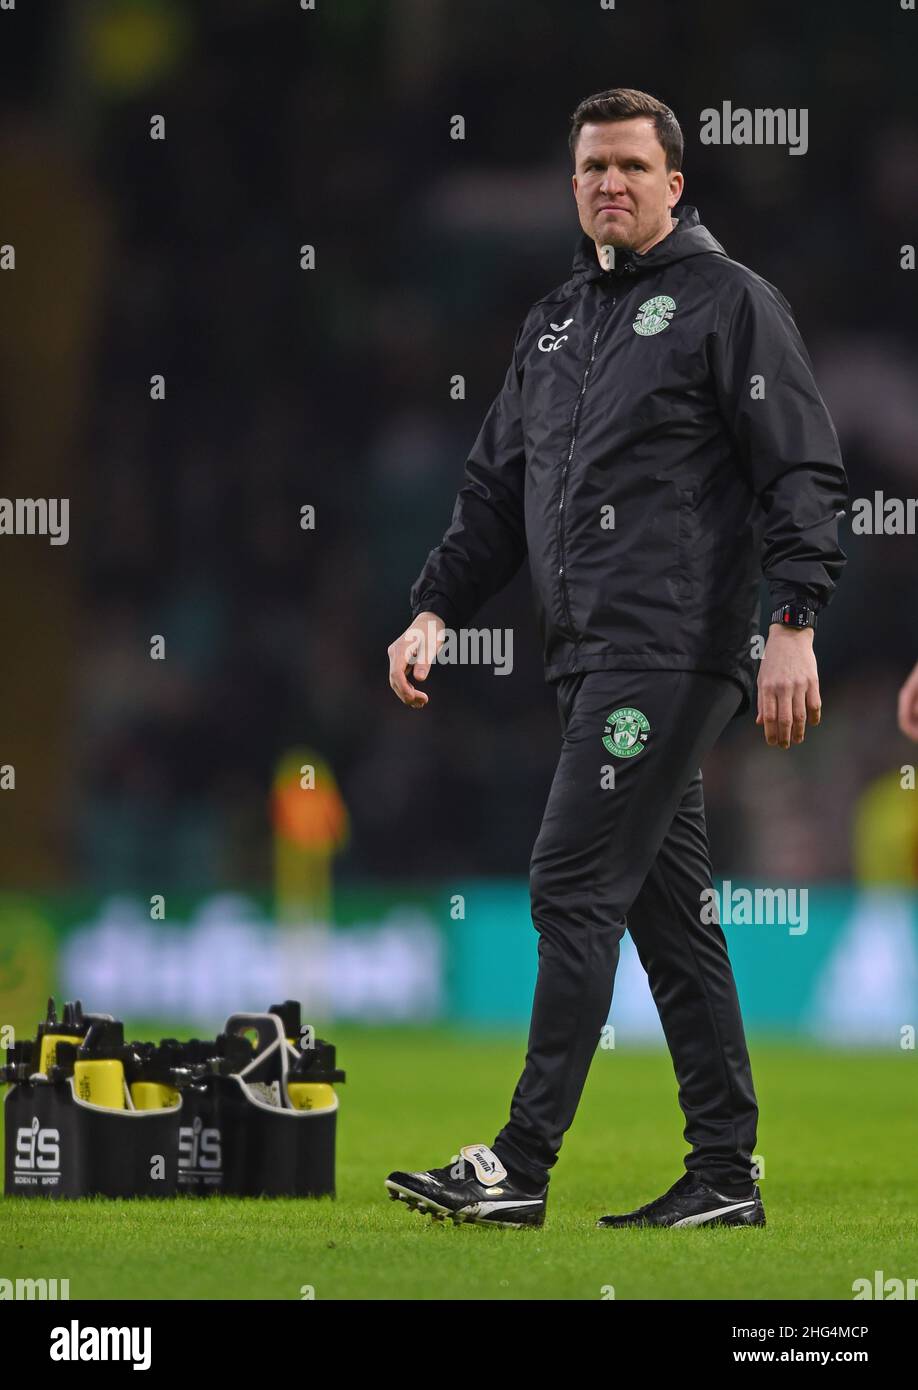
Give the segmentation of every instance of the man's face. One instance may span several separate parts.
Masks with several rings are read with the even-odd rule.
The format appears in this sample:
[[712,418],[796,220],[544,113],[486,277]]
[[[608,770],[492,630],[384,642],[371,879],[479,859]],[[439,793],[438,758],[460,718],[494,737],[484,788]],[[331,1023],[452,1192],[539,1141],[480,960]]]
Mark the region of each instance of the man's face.
[[600,246],[609,245],[642,253],[672,230],[670,211],[681,195],[684,182],[681,172],[667,172],[664,153],[651,118],[642,116],[620,121],[587,123],[579,131],[573,185],[582,230]]

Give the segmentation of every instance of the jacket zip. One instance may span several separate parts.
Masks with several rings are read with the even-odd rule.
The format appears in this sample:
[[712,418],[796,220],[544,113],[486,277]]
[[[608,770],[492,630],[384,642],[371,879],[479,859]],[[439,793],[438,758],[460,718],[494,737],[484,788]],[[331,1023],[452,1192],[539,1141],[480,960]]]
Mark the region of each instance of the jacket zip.
[[572,417],[569,451],[562,470],[558,521],[559,575],[563,608],[570,631],[575,643],[579,640],[574,628],[565,573],[564,524],[563,510],[565,501],[567,477],[573,455],[582,402],[586,391],[588,378],[594,359],[597,342],[601,331],[617,302],[617,296],[613,296],[604,309],[602,318],[593,335],[589,357],[583,376],[579,394]]

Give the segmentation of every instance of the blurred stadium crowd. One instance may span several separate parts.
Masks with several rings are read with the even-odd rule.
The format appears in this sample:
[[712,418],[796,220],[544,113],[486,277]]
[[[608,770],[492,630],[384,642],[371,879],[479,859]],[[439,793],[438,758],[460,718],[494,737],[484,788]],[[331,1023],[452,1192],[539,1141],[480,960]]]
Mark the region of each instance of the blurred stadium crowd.
[[[167,883],[194,890],[271,880],[270,778],[285,749],[305,741],[331,762],[351,817],[351,836],[335,872],[350,878],[524,874],[554,767],[559,737],[552,689],[544,684],[525,571],[476,620],[514,630],[514,673],[502,679],[476,667],[433,670],[425,712],[406,711],[388,689],[386,646],[408,623],[408,588],[447,524],[466,453],[505,372],[516,330],[530,304],[567,277],[578,233],[566,146],[569,112],[585,94],[612,85],[641,86],[671,103],[686,132],[686,198],[729,252],[776,284],[791,302],[841,438],[853,496],[914,496],[918,481],[914,272],[900,270],[899,251],[918,226],[918,132],[905,100],[913,74],[907,46],[865,42],[863,8],[670,4],[607,11],[540,0],[495,6],[483,0],[353,0],[307,13],[279,0],[105,2],[62,6],[60,23],[21,8],[3,52],[2,185],[23,266],[40,246],[58,271],[23,272],[15,400],[8,373],[0,397],[6,423],[21,410],[18,488],[71,495],[72,540],[66,561],[24,540],[3,554],[4,586],[29,583],[30,567],[46,565],[60,587],[60,639],[53,664],[39,654],[56,631],[33,584],[21,603],[17,661],[33,674],[8,690],[4,716],[24,767],[38,767],[54,721],[37,850],[28,822],[10,829],[6,878],[106,889]],[[915,756],[895,727],[895,690],[918,655],[915,537],[856,537],[847,532],[848,571],[817,636],[826,719],[798,750],[767,749],[751,715],[733,725],[704,770],[714,862],[725,872],[776,881],[846,879],[856,872],[858,806],[874,780]],[[698,113],[730,97],[735,104],[809,107],[810,152],[699,146]],[[46,459],[35,442],[47,414],[63,432]],[[167,661],[150,662],[150,636],[166,635]],[[166,401],[149,400],[151,374],[166,376]],[[166,140],[148,138],[153,113],[166,116]],[[466,117],[465,141],[448,139],[452,114]],[[451,375],[466,378],[467,400],[450,400]],[[302,505],[316,507],[315,531],[299,529]],[[299,269],[304,244],[316,246],[316,269]]]

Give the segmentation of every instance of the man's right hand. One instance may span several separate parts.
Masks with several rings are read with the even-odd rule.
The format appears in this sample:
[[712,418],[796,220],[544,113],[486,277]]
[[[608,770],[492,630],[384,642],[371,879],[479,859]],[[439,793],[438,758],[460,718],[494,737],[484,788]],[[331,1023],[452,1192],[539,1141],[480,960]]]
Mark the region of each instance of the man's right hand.
[[409,668],[416,680],[425,680],[435,655],[441,644],[446,625],[443,619],[434,613],[426,611],[417,615],[408,629],[388,647],[389,665],[389,684],[400,700],[411,708],[424,708],[429,698],[426,693],[415,688],[408,680]]

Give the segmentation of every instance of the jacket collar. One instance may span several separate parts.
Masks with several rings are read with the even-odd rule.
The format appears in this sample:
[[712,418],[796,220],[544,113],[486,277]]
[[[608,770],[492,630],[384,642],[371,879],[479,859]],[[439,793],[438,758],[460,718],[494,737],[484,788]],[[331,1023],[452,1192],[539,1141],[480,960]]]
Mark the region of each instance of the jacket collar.
[[597,258],[595,242],[583,232],[576,242],[572,270],[572,277],[583,282],[609,278],[625,273],[629,274],[645,269],[654,269],[695,255],[714,252],[726,256],[725,250],[701,222],[697,208],[691,205],[681,205],[673,214],[676,224],[674,230],[642,255],[628,249],[617,251],[614,271],[603,270]]

